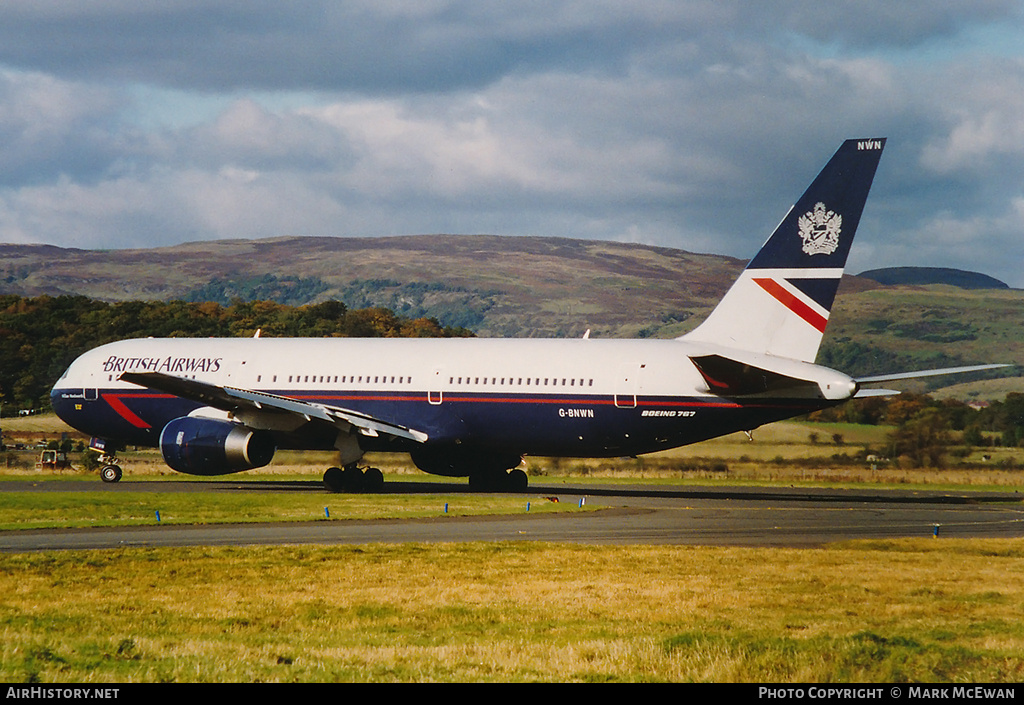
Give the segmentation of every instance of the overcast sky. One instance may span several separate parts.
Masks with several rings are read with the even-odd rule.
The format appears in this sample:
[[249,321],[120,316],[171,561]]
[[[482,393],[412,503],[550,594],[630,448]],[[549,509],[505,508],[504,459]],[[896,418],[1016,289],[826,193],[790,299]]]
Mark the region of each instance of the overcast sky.
[[325,0],[4,0],[0,5],[0,241],[86,248],[146,247],[209,239],[306,235],[351,237],[437,233],[532,235],[636,242],[749,258],[842,141],[849,137],[889,137],[851,259],[850,270],[896,265],[947,266],[981,271],[1024,289],[1024,14],[1021,2],[1006,0],[857,0],[662,0],[642,1]]

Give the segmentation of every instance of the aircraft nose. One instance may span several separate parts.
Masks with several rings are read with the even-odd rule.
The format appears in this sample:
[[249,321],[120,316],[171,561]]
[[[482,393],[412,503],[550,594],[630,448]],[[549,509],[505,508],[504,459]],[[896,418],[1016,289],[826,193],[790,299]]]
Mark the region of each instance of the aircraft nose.
[[58,417],[67,422],[72,403],[68,396],[67,390],[63,390],[55,387],[50,391],[50,404],[52,409]]
[[[73,394],[71,391],[70,381],[72,370],[75,364],[71,364],[64,372],[50,390],[50,401],[51,407],[58,417],[66,421],[73,404]],[[80,405],[81,402],[81,394],[79,394],[77,400]],[[79,387],[76,391],[80,393],[82,391]]]

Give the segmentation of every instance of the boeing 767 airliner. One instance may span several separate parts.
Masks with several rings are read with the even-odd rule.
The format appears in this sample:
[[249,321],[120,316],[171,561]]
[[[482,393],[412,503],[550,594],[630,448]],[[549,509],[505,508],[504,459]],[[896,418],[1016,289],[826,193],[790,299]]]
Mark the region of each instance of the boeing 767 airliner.
[[896,393],[861,388],[866,383],[998,367],[986,365],[857,379],[814,363],[885,139],[846,140],[799,199],[708,318],[693,331],[675,340],[557,339],[133,339],[100,346],[75,360],[51,391],[52,407],[66,423],[94,437],[91,446],[104,454],[103,480],[116,481],[122,476],[114,453],[128,444],[159,447],[169,467],[193,475],[223,475],[268,465],[278,448],[335,450],[341,460],[323,476],[331,491],[376,490],[384,480],[379,470],[359,468],[367,451],[408,453],[417,467],[429,473],[465,478],[481,489],[525,490],[528,476],[519,467],[526,456],[597,457],[633,456],[685,445],[837,405],[860,395]]

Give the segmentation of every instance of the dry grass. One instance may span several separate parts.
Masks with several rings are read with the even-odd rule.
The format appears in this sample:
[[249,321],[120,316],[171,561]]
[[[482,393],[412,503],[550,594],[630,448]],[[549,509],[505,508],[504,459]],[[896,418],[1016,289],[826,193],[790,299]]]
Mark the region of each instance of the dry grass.
[[1018,618],[1024,608],[1024,545],[1019,541],[960,541],[911,540],[852,544],[823,550],[668,547],[589,547],[535,544],[147,550],[0,556],[0,678],[6,681],[772,681],[777,682],[1020,681],[1024,674],[1024,630]]

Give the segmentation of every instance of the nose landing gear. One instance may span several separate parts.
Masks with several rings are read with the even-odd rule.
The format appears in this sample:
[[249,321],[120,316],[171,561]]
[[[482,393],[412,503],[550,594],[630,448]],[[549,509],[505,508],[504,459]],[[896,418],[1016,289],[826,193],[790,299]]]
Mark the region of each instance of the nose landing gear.
[[119,482],[122,477],[122,470],[118,465],[111,463],[104,464],[100,471],[100,476],[103,482],[108,483],[114,483]]
[[122,470],[118,464],[116,453],[119,448],[114,444],[104,439],[93,437],[90,441],[88,449],[99,454],[99,462],[101,466],[100,475],[103,482],[108,483],[115,483],[121,480],[123,474]]

